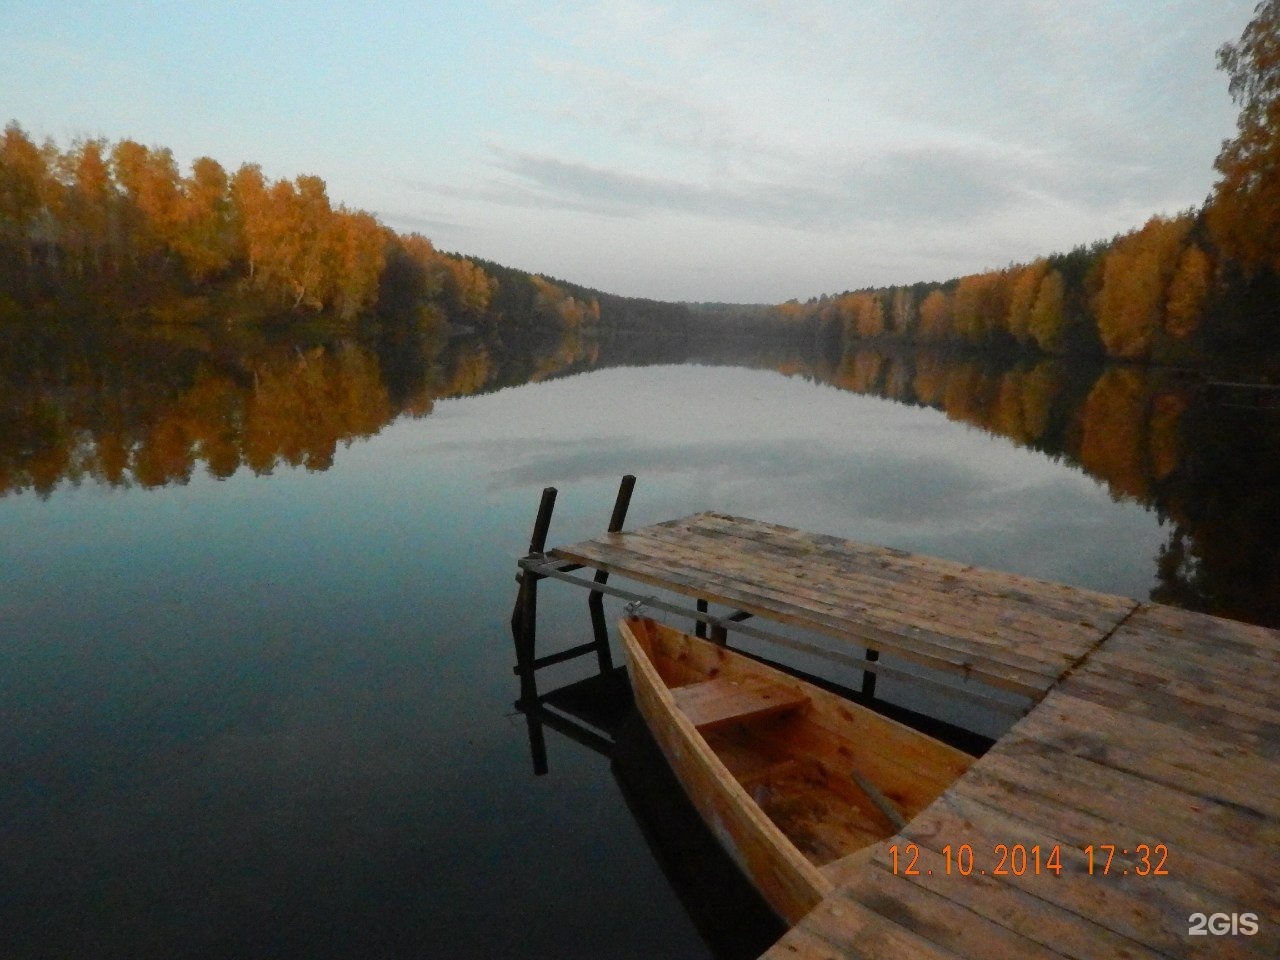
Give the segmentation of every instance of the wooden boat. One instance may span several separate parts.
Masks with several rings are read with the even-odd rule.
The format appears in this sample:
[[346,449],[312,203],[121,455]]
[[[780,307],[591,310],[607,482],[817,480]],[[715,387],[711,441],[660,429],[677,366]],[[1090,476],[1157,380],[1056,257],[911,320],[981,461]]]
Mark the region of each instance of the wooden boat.
[[973,757],[883,716],[734,651],[643,618],[629,617],[619,624],[637,706],[676,775],[706,823],[774,910],[789,924],[795,924],[831,890],[841,869],[868,855],[873,844],[894,835],[966,770]]

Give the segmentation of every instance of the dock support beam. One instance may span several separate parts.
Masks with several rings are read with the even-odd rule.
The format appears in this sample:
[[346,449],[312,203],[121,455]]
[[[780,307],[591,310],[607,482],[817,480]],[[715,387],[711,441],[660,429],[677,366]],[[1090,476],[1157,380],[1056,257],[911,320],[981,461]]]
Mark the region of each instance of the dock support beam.
[[[862,694],[868,700],[873,700],[875,696],[877,677],[877,673],[869,669],[864,669],[862,683]],[[869,663],[873,663],[879,659],[879,651],[867,648],[865,658]]]
[[[522,702],[533,704],[537,699],[535,669],[537,583],[543,577],[524,569],[519,575],[519,589],[511,620],[511,624],[516,650],[517,663],[516,670],[520,678]],[[557,494],[556,487],[546,487],[543,491],[529,547],[528,558],[538,559],[544,556],[546,540]]]
[[[587,599],[590,613],[599,668],[602,673],[611,670],[613,666],[610,649],[608,627],[603,608],[603,593],[599,591],[592,591]],[[607,532],[612,533],[620,532],[624,526],[636,480],[635,476],[629,474],[622,476]],[[594,577],[594,583],[602,585],[607,583],[609,575],[606,571],[598,570]]]

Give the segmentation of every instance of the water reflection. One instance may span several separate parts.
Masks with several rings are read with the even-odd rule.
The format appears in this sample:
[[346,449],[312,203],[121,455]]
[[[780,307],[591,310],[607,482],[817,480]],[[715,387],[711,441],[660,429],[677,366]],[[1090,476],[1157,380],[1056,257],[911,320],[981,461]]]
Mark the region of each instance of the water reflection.
[[[0,863],[0,922],[8,957],[331,956],[705,956],[636,824],[619,802],[613,762],[547,731],[552,777],[530,778],[523,716],[509,717],[511,560],[523,548],[539,486],[562,486],[552,543],[600,533],[620,474],[639,472],[636,525],[712,507],[1119,592],[1144,593],[1275,621],[1276,423],[1210,403],[1194,384],[1173,374],[888,352],[828,353],[810,344],[644,337],[513,342],[314,330],[289,336],[251,328],[27,327],[0,324],[0,731]],[[539,601],[543,635],[569,646],[586,638],[581,591],[559,590]],[[881,681],[885,700],[909,695]]]
[[[429,416],[439,401],[599,368],[670,363],[763,368],[856,393],[927,407],[1070,465],[1103,482],[1115,500],[1141,503],[1169,523],[1169,533],[1154,562],[1155,599],[1271,625],[1280,625],[1280,418],[1280,413],[1218,402],[1197,379],[1166,369],[864,349],[837,353],[807,342],[619,336],[603,342],[581,334],[522,342],[432,337],[397,329],[367,338],[320,329],[300,336],[233,327],[135,329],[119,326],[33,327],[12,323],[0,329],[0,493],[31,492],[47,498],[63,483],[153,487],[188,483],[198,470],[222,479],[242,470],[263,476],[283,465],[317,471],[331,468],[340,448],[377,433],[398,418]],[[763,391],[738,444],[656,437],[649,446],[620,438],[616,424],[594,450],[553,448],[532,424],[522,424],[507,437],[492,483],[529,481],[551,457],[561,478],[710,462],[733,463],[756,474],[774,464],[789,477],[803,476],[806,462],[820,463],[801,437],[773,436],[770,457],[761,459],[749,441],[795,413]],[[958,464],[915,447],[899,421],[892,441],[861,469],[916,478],[916,496],[943,498],[988,496],[987,478],[955,476]],[[868,474],[848,495],[893,497],[894,484]],[[915,501],[853,504],[877,517],[920,508]],[[1040,509],[1012,497],[989,505],[994,514]],[[613,443],[631,462],[602,465],[597,453]],[[522,445],[541,452],[534,460],[513,455]]]

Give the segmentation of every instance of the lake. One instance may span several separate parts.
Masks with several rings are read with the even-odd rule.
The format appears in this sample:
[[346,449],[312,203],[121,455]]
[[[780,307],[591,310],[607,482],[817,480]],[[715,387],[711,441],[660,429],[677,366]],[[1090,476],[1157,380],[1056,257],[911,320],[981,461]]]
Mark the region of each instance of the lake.
[[[748,957],[777,932],[760,906],[727,885],[694,827],[673,826],[680,800],[668,784],[651,785],[580,741],[547,731],[547,773],[535,776],[526,720],[518,711],[509,622],[517,569],[544,485],[561,491],[549,542],[566,543],[604,530],[620,475],[638,475],[629,527],[711,509],[1277,625],[1280,416],[1214,402],[1195,379],[1175,372],[878,352],[830,356],[811,344],[578,338],[515,347],[462,340],[386,343],[320,330],[301,338],[236,330],[0,331],[0,568],[0,936],[2,957]],[[539,598],[542,643],[579,642],[590,634],[583,592],[548,584]],[[694,901],[727,892],[734,920],[718,927]],[[881,695],[915,709],[930,706],[903,684],[882,683]],[[998,735],[1000,723],[942,705],[944,717]],[[590,675],[581,661],[539,675],[543,687]]]

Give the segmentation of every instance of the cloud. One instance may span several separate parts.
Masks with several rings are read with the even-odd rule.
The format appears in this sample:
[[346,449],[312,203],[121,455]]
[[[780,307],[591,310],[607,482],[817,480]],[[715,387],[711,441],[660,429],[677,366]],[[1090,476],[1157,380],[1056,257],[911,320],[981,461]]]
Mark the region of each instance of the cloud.
[[379,211],[379,216],[385,221],[399,227],[430,232],[439,231],[446,231],[454,233],[471,231],[475,228],[454,221],[409,213]]
[[486,190],[486,198],[504,203],[590,211],[616,217],[644,217],[658,212],[818,231],[845,230],[868,223],[954,223],[1002,209],[1027,195],[1036,173],[1032,165],[1014,154],[944,144],[901,147],[862,159],[814,162],[788,179],[764,179],[742,176],[697,180],[657,176],[546,155],[494,148],[495,166],[516,179],[501,189]]

